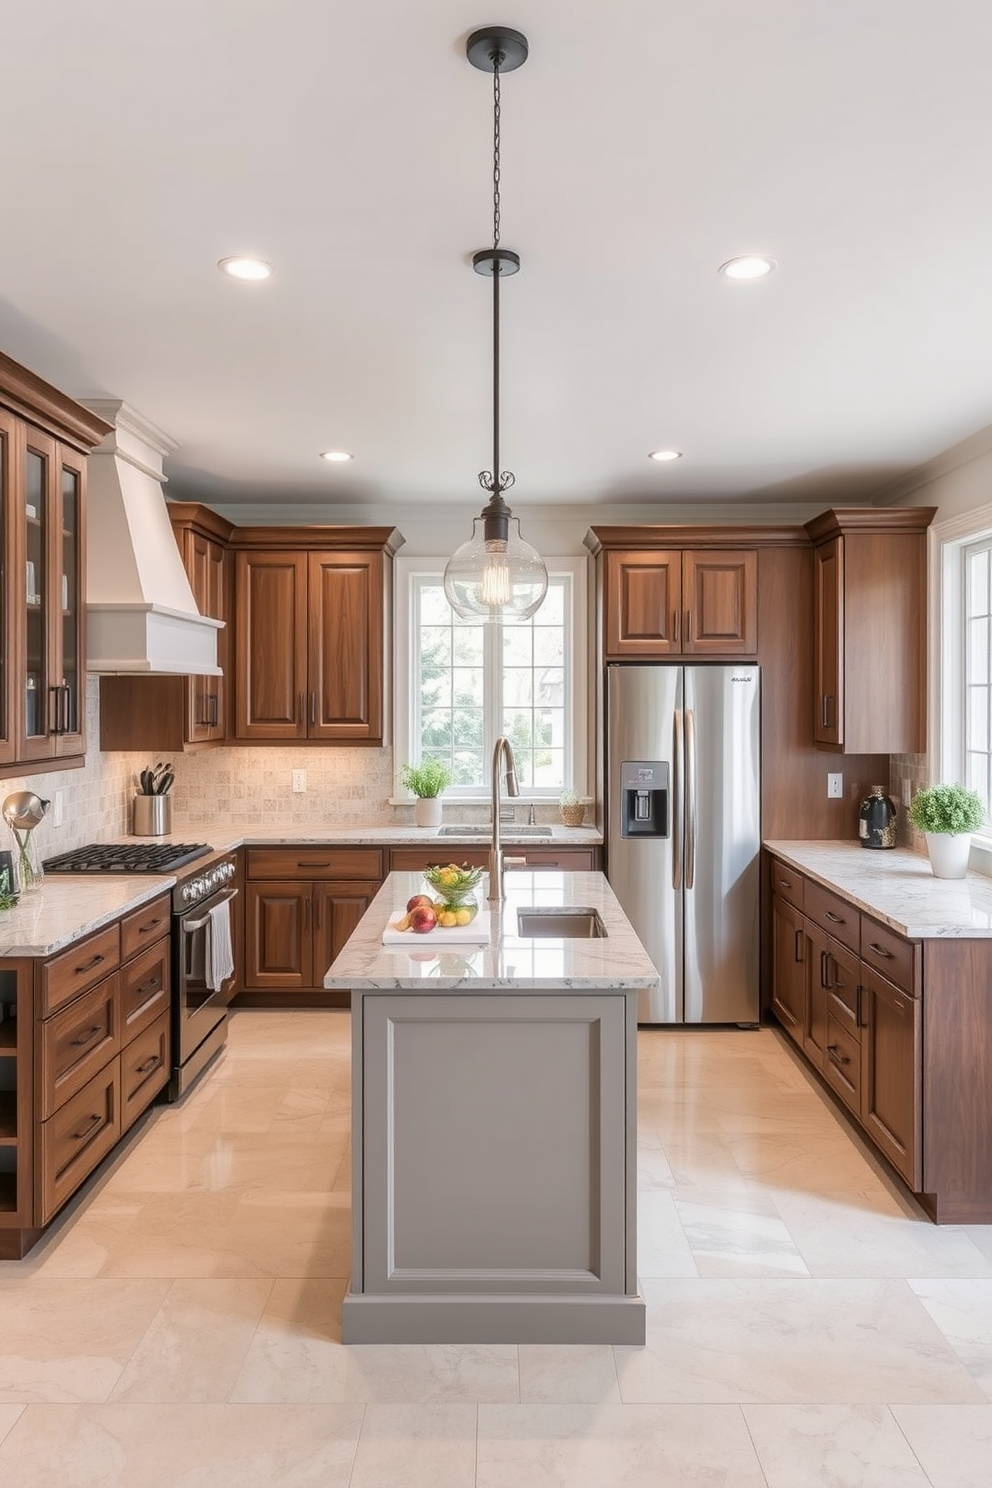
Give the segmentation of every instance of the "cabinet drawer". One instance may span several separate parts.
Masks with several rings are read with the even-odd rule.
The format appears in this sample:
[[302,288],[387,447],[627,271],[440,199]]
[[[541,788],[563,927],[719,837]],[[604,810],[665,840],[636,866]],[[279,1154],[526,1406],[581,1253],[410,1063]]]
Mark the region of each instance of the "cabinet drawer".
[[46,1017],[117,968],[120,960],[118,922],[76,943],[69,949],[42,965],[40,972],[40,1015]]
[[468,847],[443,842],[431,847],[393,848],[390,854],[391,871],[421,871],[428,866],[453,862],[461,866],[487,868],[489,853],[487,847]]
[[382,849],[372,848],[324,848],[302,847],[285,849],[249,848],[247,854],[247,874],[249,878],[265,879],[318,880],[335,879],[380,880],[384,877]]
[[858,957],[837,942],[831,941],[827,944],[818,944],[813,948],[819,953],[811,974],[818,978],[826,993],[828,1016],[834,1018],[858,1044],[861,1040],[861,1030],[859,1024],[859,987],[861,980],[861,966]]
[[38,1174],[38,1205],[41,1223],[47,1223],[74,1191],[112,1149],[120,1136],[120,1061],[116,1057],[40,1127],[40,1160]]
[[86,992],[38,1027],[38,1084],[42,1120],[49,1118],[72,1096],[76,1094],[120,1050],[119,973],[114,973]]
[[121,925],[121,959],[126,962],[169,932],[171,907],[169,894],[165,894],[123,918]]
[[863,916],[861,922],[861,956],[867,965],[880,972],[890,981],[911,995],[916,995],[917,980],[916,975],[917,961],[916,946],[887,927]]
[[126,1044],[164,1012],[168,1011],[170,1003],[170,941],[166,939],[151,945],[140,955],[134,958],[123,967],[121,973],[122,1045]]
[[167,1010],[141,1031],[123,1051],[120,1062],[121,1066],[122,1132],[126,1130],[168,1082],[170,1066],[170,1016]]
[[544,869],[566,871],[592,871],[595,860],[595,852],[594,848],[580,849],[565,849],[521,847],[515,844],[509,844],[504,847],[504,859],[524,857],[527,869]]
[[824,1074],[829,1084],[841,1096],[852,1111],[860,1120],[861,1108],[861,1045],[829,1010],[827,1017]]
[[849,902],[811,880],[807,880],[804,889],[804,912],[832,936],[857,954],[860,948],[860,913]]
[[794,907],[802,910],[804,906],[804,879],[802,875],[776,858],[772,858],[770,864],[771,891],[791,903]]

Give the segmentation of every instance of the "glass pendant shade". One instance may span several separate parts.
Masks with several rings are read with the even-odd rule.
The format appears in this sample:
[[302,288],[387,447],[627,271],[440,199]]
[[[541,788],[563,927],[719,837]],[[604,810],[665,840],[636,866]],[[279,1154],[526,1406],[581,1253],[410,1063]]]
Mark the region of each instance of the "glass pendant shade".
[[530,618],[540,606],[546,594],[548,583],[547,569],[540,556],[520,535],[518,518],[508,517],[505,537],[485,537],[485,518],[479,517],[473,521],[473,536],[452,555],[445,569],[444,588],[449,605],[463,619],[522,621]]

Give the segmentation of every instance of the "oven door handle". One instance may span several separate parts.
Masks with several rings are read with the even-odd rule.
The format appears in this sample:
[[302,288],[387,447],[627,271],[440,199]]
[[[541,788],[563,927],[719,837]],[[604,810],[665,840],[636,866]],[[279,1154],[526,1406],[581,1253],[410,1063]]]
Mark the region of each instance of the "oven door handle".
[[[208,917],[204,917],[194,921],[182,919],[180,922],[183,931],[188,934],[194,933],[204,927],[208,921]],[[223,898],[218,901],[217,908],[221,904],[230,902],[237,897],[239,890],[236,888],[229,891]]]

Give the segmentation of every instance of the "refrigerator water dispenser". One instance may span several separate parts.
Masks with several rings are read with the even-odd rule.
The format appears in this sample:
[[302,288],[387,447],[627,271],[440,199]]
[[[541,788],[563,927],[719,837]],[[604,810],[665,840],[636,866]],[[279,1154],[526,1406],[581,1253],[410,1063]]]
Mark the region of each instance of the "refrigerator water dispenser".
[[669,837],[669,763],[665,761],[622,761],[620,777],[621,837]]

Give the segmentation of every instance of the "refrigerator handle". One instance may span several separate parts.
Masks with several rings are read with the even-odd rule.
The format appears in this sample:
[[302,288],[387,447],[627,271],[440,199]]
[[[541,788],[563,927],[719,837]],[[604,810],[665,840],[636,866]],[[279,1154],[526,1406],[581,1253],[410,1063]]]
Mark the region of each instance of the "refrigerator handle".
[[681,889],[681,882],[683,847],[682,837],[683,819],[683,790],[682,786],[684,754],[683,739],[683,715],[681,710],[675,709],[674,716],[673,762],[671,789],[672,845],[672,883],[675,890]]
[[686,851],[685,886],[688,891],[694,887],[695,850],[696,832],[696,757],[694,711],[690,709],[685,714],[685,809],[686,816],[685,827]]

